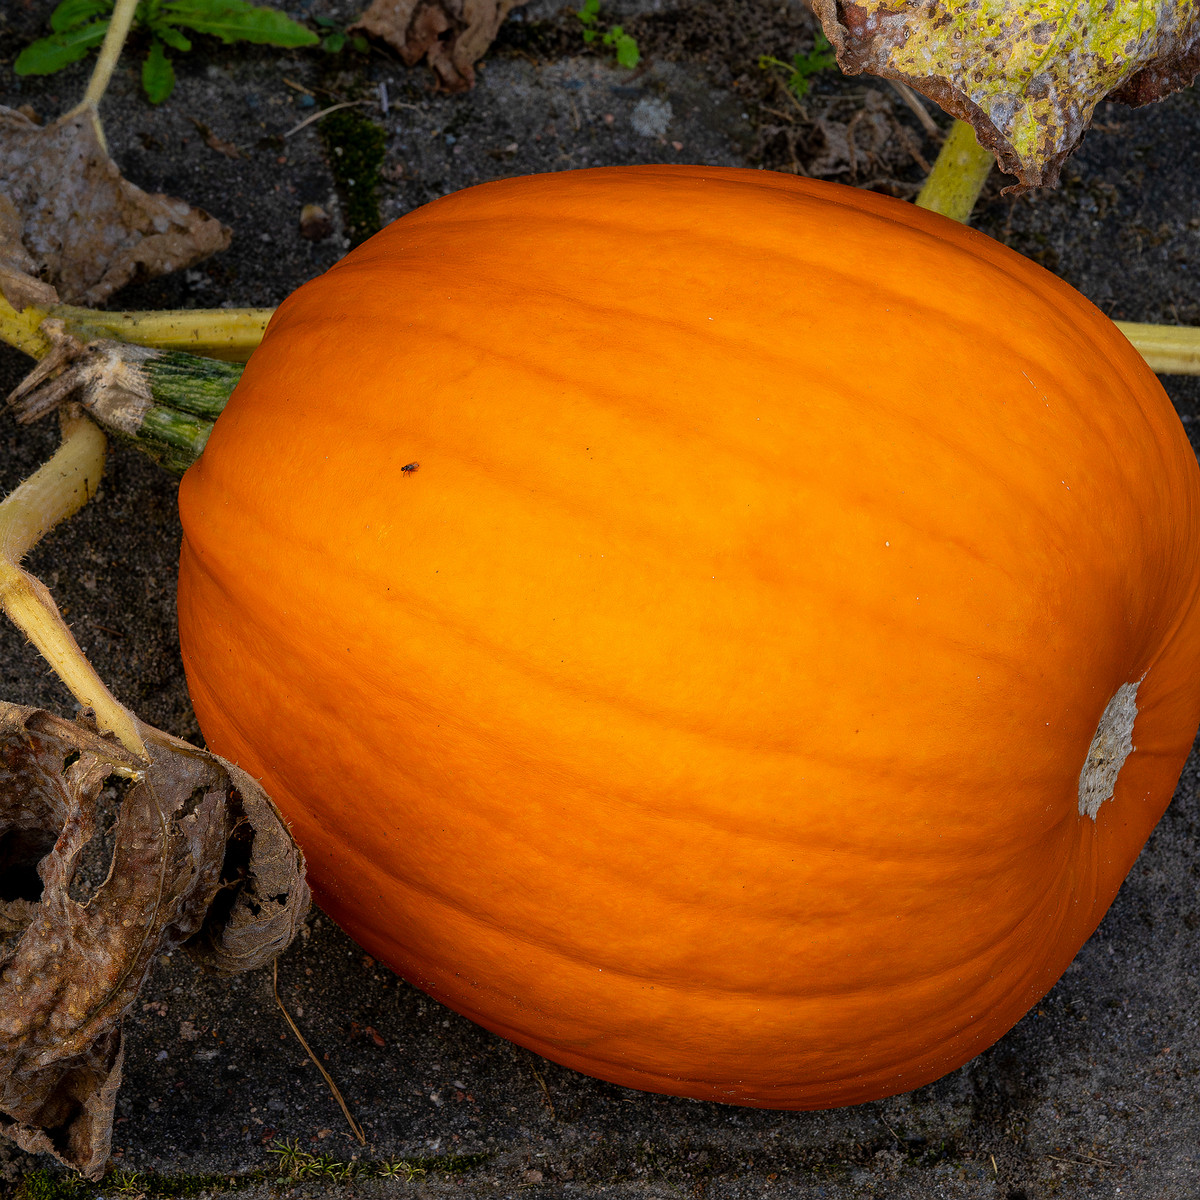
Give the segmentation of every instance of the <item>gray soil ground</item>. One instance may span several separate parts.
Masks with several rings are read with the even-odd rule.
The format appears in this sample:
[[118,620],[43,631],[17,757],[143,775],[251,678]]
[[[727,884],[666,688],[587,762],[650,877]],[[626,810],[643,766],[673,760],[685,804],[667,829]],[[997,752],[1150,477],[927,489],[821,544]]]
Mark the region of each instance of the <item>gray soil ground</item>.
[[[319,912],[279,965],[280,992],[367,1132],[361,1148],[275,1005],[269,970],[217,983],[178,954],[162,962],[128,1021],[128,1049],[110,1177],[75,1194],[363,1195],[792,1197],[1177,1198],[1200,1196],[1200,851],[1200,760],[1192,758],[1176,797],[1101,927],[1047,998],[992,1049],[941,1082],[883,1102],[823,1114],[752,1111],[623,1091],[537,1059],[437,1006],[369,959]],[[875,81],[822,76],[802,113],[756,63],[762,53],[785,58],[811,43],[811,18],[795,3],[666,0],[605,5],[640,40],[646,62],[633,73],[584,46],[575,17],[537,0],[508,22],[471,92],[451,97],[430,91],[430,75],[377,48],[368,56],[202,46],[179,62],[176,94],[156,109],[138,96],[134,56],[116,79],[103,111],[114,156],[137,184],[187,198],[234,227],[233,248],[196,269],[124,290],[112,308],[273,304],[345,253],[338,189],[317,126],[284,136],[310,112],[296,83],[318,96],[369,99],[362,111],[388,131],[381,202],[385,221],[449,190],[499,176],[600,164],[677,161],[792,167],[909,196],[937,147],[893,91]],[[991,185],[975,225],[1061,274],[1115,318],[1200,323],[1200,97],[1193,88],[1145,111],[1108,105],[1056,192],[1010,200]],[[99,499],[34,553],[30,565],[52,588],[102,675],[145,719],[185,737],[198,737],[178,660],[173,594],[179,536],[172,481],[131,451],[116,446]],[[50,0],[6,0],[0,7],[0,102],[54,116],[76,100],[87,76],[82,65],[46,79],[16,80],[11,60],[45,26]],[[70,713],[70,700],[18,635],[0,630],[0,697]],[[51,452],[53,429],[0,427],[0,486],[10,488]],[[0,1195],[49,1195],[65,1174],[6,1145],[0,1147]],[[304,202],[321,203],[336,218],[333,236],[314,243],[299,237],[298,215]],[[1200,380],[1164,380],[1183,421],[1196,437]],[[0,353],[0,391],[19,380],[27,360]],[[306,0],[303,14],[353,18],[356,9]],[[234,159],[209,147],[195,121],[241,151]],[[400,1157],[417,1166],[380,1179],[377,1164]],[[386,81],[389,112],[373,100]]]

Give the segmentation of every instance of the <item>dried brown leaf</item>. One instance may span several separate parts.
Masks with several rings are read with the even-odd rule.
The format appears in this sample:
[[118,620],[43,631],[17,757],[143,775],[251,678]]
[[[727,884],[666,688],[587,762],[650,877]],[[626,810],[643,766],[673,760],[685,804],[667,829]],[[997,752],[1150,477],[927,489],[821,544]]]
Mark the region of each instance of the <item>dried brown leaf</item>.
[[47,306],[57,302],[57,293],[52,286],[37,278],[38,265],[23,245],[24,221],[14,203],[4,194],[0,192],[0,290],[18,312],[29,306]]
[[259,784],[233,764],[218,758],[233,787],[228,801],[233,827],[226,846],[223,874],[226,884],[211,905],[199,932],[185,947],[197,962],[216,973],[230,975],[264,966],[279,956],[295,938],[311,901],[305,879],[304,858],[275,807]]
[[411,66],[426,58],[437,76],[439,87],[446,92],[462,92],[472,87],[475,79],[474,66],[494,40],[505,17],[526,0],[375,0],[352,30],[360,30],[387,43],[399,53],[406,64]]
[[[148,193],[125,180],[100,141],[92,114],[84,110],[42,127],[15,110],[0,106],[0,290],[16,308],[56,301],[96,306],[135,277],[152,276],[187,267],[230,245],[230,230],[206,213],[165,195]],[[56,290],[48,299],[44,289],[36,301],[29,299],[39,288]]]
[[220,138],[208,125],[192,116],[189,118],[207,147],[231,159],[240,159],[244,157],[242,153],[235,144]]
[[1200,7],[1192,0],[1116,0],[1104,5],[1083,6],[1063,0],[955,0],[813,0],[813,6],[846,74],[865,72],[904,82],[939,103],[949,113],[973,124],[980,144],[994,153],[1002,169],[1020,179],[1019,189],[1057,183],[1062,163],[1080,143],[1098,103],[1107,98],[1135,105],[1145,104],[1191,83],[1200,69]]
[[861,108],[847,121],[839,121],[829,117],[819,117],[814,121],[813,156],[807,165],[807,174],[822,178],[848,174],[851,184],[857,183],[864,174],[873,169],[898,124],[891,116],[889,104],[878,92],[868,91]]
[[[43,711],[0,703],[0,1130],[28,1151],[49,1153],[90,1178],[100,1178],[108,1158],[115,1097],[120,1080],[123,1049],[122,1019],[135,999],[156,956],[200,934],[200,957],[226,971],[261,965],[286,945],[310,903],[301,858],[275,808],[251,779],[214,756],[143,725],[150,761],[143,762],[82,719],[74,724]],[[80,860],[98,831],[98,798],[113,775],[130,778],[112,834],[114,847],[108,873],[84,904],[70,895]]]

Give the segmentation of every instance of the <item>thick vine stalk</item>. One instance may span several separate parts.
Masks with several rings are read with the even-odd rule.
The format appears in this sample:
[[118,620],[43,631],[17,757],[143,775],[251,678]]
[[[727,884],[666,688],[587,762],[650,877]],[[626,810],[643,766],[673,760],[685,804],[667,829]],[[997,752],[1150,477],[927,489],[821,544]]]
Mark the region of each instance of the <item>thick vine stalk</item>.
[[260,341],[274,309],[267,308],[229,309],[193,309],[149,311],[110,312],[75,306],[28,307],[18,313],[0,294],[0,338],[37,359],[50,351],[51,341],[40,327],[47,318],[61,321],[66,332],[85,342],[105,338],[235,362],[245,362]]
[[940,213],[964,224],[969,219],[983,186],[996,162],[992,153],[979,145],[974,130],[968,123],[956,119],[915,202],[918,206]]
[[1162,325],[1117,321],[1116,325],[1143,357],[1156,374],[1200,375],[1200,327]]
[[45,585],[20,567],[20,560],[51,528],[77,511],[94,495],[103,471],[106,442],[104,433],[86,416],[69,414],[63,420],[63,442],[56,454],[0,504],[0,606],[35,646],[82,706],[93,708],[99,729],[115,734],[123,745],[143,760],[148,756],[134,716],[116,700],[83,654]]

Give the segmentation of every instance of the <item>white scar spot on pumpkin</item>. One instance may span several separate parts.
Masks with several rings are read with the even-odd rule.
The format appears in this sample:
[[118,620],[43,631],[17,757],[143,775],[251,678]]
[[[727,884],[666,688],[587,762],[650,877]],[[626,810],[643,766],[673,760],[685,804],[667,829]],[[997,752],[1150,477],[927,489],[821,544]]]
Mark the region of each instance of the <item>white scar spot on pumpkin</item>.
[[1132,732],[1137,715],[1136,696],[1141,681],[1121,685],[1104,710],[1088,751],[1079,779],[1079,814],[1095,820],[1101,805],[1112,798],[1119,773],[1127,758],[1135,749],[1132,740]]

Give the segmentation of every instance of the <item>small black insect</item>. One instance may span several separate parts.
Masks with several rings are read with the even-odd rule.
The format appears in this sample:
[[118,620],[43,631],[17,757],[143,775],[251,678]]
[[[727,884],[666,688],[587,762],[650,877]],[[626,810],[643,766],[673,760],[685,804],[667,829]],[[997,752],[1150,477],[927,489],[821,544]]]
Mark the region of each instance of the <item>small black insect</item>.
[[419,462],[414,461],[403,466],[401,469],[403,473],[412,473],[418,470],[419,466]]

